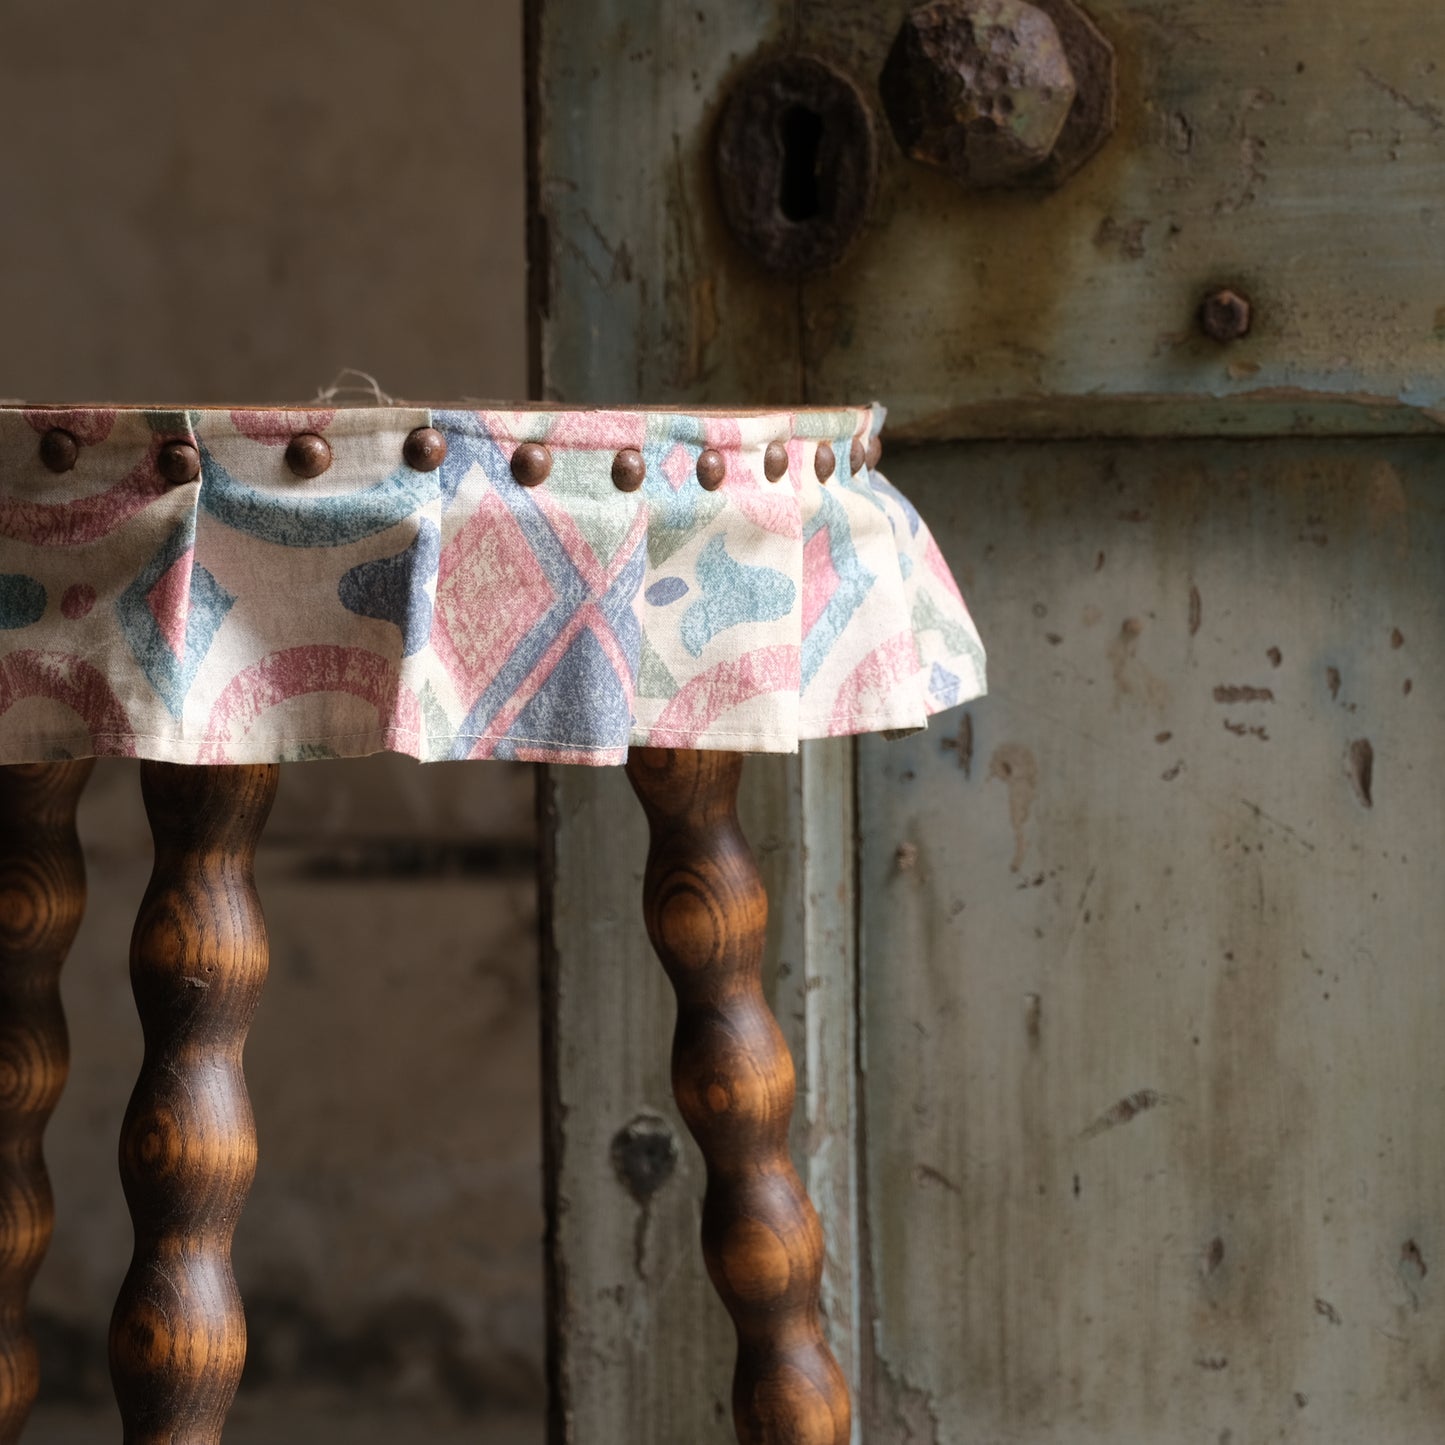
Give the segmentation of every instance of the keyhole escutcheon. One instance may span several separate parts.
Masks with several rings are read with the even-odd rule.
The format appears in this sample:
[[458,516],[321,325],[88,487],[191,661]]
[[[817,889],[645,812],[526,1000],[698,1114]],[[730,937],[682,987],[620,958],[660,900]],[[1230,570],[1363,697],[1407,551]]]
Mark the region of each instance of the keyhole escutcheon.
[[745,249],[768,270],[793,275],[825,270],[840,263],[863,229],[872,208],[876,186],[877,144],[873,119],[858,87],[845,74],[815,56],[794,54],[756,62],[734,86],[725,105],[718,129],[715,157],[723,211],[731,230]]

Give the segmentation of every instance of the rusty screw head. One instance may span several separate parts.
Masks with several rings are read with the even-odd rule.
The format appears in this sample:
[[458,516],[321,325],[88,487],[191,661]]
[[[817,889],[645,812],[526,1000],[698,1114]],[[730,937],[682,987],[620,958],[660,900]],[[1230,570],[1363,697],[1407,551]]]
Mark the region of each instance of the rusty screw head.
[[1221,288],[1206,296],[1200,306],[1199,323],[1205,334],[1217,342],[1226,343],[1240,340],[1249,333],[1252,323],[1252,304],[1246,296],[1229,288]]
[[200,456],[196,447],[188,442],[173,439],[161,446],[156,458],[156,467],[162,478],[171,485],[183,485],[194,481],[200,476],[201,466]]
[[634,448],[625,448],[617,452],[612,465],[611,475],[614,486],[620,491],[627,493],[635,492],[643,485],[646,474],[646,464],[642,453]]
[[78,460],[80,447],[76,437],[70,431],[60,428],[51,428],[42,435],[39,446],[39,454],[44,465],[51,471],[58,474],[67,472],[74,468]]
[[510,469],[516,481],[525,487],[535,487],[545,482],[552,469],[552,455],[548,446],[533,442],[524,442],[516,447],[511,458]]
[[884,103],[898,141],[910,156],[949,171],[959,182],[972,187],[998,187],[1015,184],[1049,159],[1075,101],[1076,82],[1057,27],[1046,11],[1024,0],[928,0],[907,15],[879,80]]
[[815,474],[820,483],[826,484],[835,474],[837,465],[835,452],[831,444],[825,441],[818,443],[814,458],[814,466]]
[[403,459],[410,468],[419,472],[431,472],[437,470],[445,460],[448,448],[446,439],[442,431],[429,427],[418,427],[410,432],[403,442]]
[[285,460],[292,473],[301,479],[314,479],[325,473],[332,464],[332,450],[324,438],[316,433],[301,433],[292,437],[286,449]]
[[727,466],[725,457],[716,449],[708,448],[699,455],[696,465],[696,472],[700,483],[705,490],[712,491],[717,490],[723,483],[726,477]]
[[778,440],[768,443],[764,457],[764,473],[769,482],[776,483],[787,473],[789,464],[787,447]]

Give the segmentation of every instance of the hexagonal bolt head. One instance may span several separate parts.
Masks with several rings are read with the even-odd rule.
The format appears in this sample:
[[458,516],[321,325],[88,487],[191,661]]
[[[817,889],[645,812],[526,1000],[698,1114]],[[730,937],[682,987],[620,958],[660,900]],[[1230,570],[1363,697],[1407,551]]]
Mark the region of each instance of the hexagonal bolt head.
[[1247,296],[1228,288],[1222,288],[1207,295],[1199,307],[1199,322],[1204,333],[1217,342],[1226,343],[1241,339],[1249,334],[1252,324],[1252,305]]
[[1055,186],[1096,151],[1113,128],[1115,84],[1113,49],[1072,0],[926,0],[906,16],[879,78],[880,93],[896,138],[908,156],[946,170],[969,189]]
[[894,132],[908,155],[951,172],[962,184],[984,187],[1007,185],[1042,164],[1057,140],[1076,95],[1075,82],[1057,30],[1047,15],[1025,0],[931,0],[913,10],[905,20],[883,70],[879,85]]

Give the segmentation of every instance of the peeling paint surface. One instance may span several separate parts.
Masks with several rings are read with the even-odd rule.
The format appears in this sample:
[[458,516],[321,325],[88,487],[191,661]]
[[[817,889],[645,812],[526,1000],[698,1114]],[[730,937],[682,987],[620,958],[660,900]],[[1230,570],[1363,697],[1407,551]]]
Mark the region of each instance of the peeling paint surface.
[[[1445,1414],[1445,1325],[1433,1265],[1445,1241],[1445,1052],[1438,947],[1445,911],[1437,879],[1445,837],[1445,608],[1445,443],[1428,440],[976,444],[912,450],[893,464],[980,609],[994,664],[991,695],[971,708],[971,746],[989,765],[965,774],[947,731],[859,744],[861,970],[868,1126],[864,1170],[870,1359],[865,1378],[869,1445],[1100,1445],[1283,1441],[1295,1445],[1427,1445]],[[900,875],[893,858],[899,838],[917,848],[920,866]]]
[[[1445,395],[1440,257],[1445,235],[1438,179],[1445,156],[1445,8],[1423,4],[1323,6],[1304,0],[1091,0],[1087,10],[1115,46],[1120,62],[1119,127],[1101,152],[1054,194],[967,194],[946,176],[885,147],[876,222],[845,267],[809,285],[809,301],[822,314],[848,314],[847,331],[819,325],[807,331],[809,381],[819,394],[867,393],[887,377],[893,433],[946,437],[1165,432],[1283,431],[1333,409],[1368,427],[1371,410],[1395,415],[1391,423],[1439,427]],[[899,7],[866,0],[802,3],[803,32],[827,50],[845,43],[860,74],[877,76],[897,28]],[[1227,346],[1201,335],[1194,316],[1203,295],[1227,285],[1253,301],[1251,334]]]
[[[1439,743],[1445,326],[1435,57],[1445,53],[1445,9],[1311,6],[1300,0],[1087,0],[1120,55],[1120,128],[1105,149],[1056,194],[968,196],[885,145],[874,219],[837,270],[797,282],[762,274],[723,229],[707,150],[729,85],[761,53],[813,48],[872,92],[905,5],[868,0],[546,3],[536,24],[538,371],[545,395],[582,400],[778,401],[886,394],[890,472],[933,517],[999,658],[993,695],[917,739],[859,744],[857,820],[847,773],[807,760],[751,764],[748,819],[774,903],[771,991],[801,1073],[794,1150],[829,1229],[825,1308],[831,1335],[859,1385],[859,1440],[876,1445],[1427,1445],[1445,1413],[1435,1282],[1445,1223],[1439,1039],[1445,1027],[1431,945],[1445,921],[1430,875],[1445,842]],[[557,1443],[653,1438],[728,1445],[729,1331],[695,1254],[700,1171],[690,1146],[648,1205],[638,1282],[638,1207],[611,1170],[609,1141],[641,1111],[671,1119],[664,1044],[672,1006],[636,918],[642,827],[620,782],[556,772],[553,978]],[[1198,333],[1200,299],[1224,287],[1251,299],[1250,335],[1225,346]],[[852,1012],[854,918],[866,972]]]
[[[735,1445],[728,1391],[735,1349],[733,1329],[707,1278],[698,1241],[705,1167],[673,1104],[669,1065],[675,1005],[670,987],[646,937],[640,905],[647,827],[620,769],[551,769],[548,788],[554,831],[553,944],[543,1010],[555,1044],[546,1063],[555,1155],[554,1320],[560,1388],[554,1403],[554,1445],[655,1438],[698,1445]],[[764,985],[796,1064],[798,1097],[791,1138],[794,1161],[822,1215],[826,1249],[823,1297],[830,1343],[851,1379],[859,1376],[856,1214],[852,741],[843,739],[814,746],[801,756],[753,757],[745,771],[739,811],[770,896]]]

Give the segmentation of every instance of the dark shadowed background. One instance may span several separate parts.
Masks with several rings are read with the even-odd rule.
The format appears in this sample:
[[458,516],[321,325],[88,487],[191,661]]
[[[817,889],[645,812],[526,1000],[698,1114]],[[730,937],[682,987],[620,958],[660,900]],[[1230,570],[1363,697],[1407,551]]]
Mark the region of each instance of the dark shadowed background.
[[[93,0],[6,0],[0,82],[9,200],[0,234],[0,396],[32,400],[305,401],[349,366],[370,372],[390,395],[422,400],[525,395],[521,7],[501,0],[351,0],[344,6],[164,0],[124,7]],[[251,1356],[227,1441],[479,1439],[510,1445],[541,1439],[543,1335],[531,772],[519,767],[469,768],[380,758],[286,768],[258,870],[273,945],[271,975],[246,1055],[261,1144],[261,1166],[234,1253],[252,1327]],[[150,848],[134,764],[100,763],[81,811],[91,903],[63,982],[73,1044],[72,1077],[47,1136],[59,1216],[54,1244],[33,1296],[44,1366],[43,1402],[25,1436],[39,1445],[117,1437],[104,1348],[110,1308],[129,1259],[130,1232],[114,1161],[120,1122],[141,1053],[126,971],[129,930],[149,872]]]

